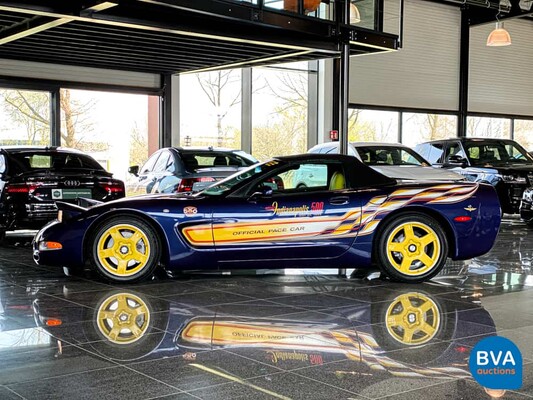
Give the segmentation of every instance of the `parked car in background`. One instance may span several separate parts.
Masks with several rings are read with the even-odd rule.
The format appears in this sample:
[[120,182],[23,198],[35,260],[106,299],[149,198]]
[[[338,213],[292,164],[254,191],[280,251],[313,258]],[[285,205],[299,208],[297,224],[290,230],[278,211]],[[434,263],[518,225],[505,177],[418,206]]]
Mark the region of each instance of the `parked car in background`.
[[71,202],[76,202],[79,197],[105,201],[117,199],[125,196],[124,182],[112,178],[112,174],[108,172],[93,158],[77,150],[54,147],[42,147],[10,146],[0,148],[0,237],[4,237],[6,230],[23,229],[38,229],[51,220],[55,219],[57,215],[56,201]]
[[475,138],[458,138],[453,139],[433,141],[420,144],[416,146],[416,150],[425,157],[435,166],[455,171],[465,176],[468,181],[489,183],[495,187],[498,193],[503,213],[518,213],[523,194],[526,188],[533,185],[533,157],[521,146],[517,142],[507,139]]
[[[464,179],[461,175],[451,172],[433,168],[429,162],[412,149],[404,145],[400,144],[377,143],[371,142],[355,142],[349,143],[348,150],[348,154],[356,157],[364,163],[380,173],[392,178],[406,180],[436,180],[459,181]],[[308,152],[322,154],[335,154],[339,152],[339,142],[331,142],[313,146]]]
[[138,166],[130,167],[129,172],[137,178],[133,182],[127,182],[127,194],[132,195],[152,193],[197,192],[209,186],[218,180],[222,179],[236,172],[241,168],[249,166],[259,162],[252,156],[242,151],[211,147],[191,148],[170,147],[161,149],[154,153],[139,170]]

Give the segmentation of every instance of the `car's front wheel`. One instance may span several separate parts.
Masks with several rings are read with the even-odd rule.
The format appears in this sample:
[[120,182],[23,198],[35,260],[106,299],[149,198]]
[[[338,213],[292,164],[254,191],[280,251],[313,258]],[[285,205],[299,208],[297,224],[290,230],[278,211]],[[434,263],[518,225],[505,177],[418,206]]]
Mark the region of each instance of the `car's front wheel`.
[[410,213],[401,215],[389,222],[379,234],[376,252],[377,261],[384,272],[393,280],[412,283],[425,281],[436,275],[443,267],[447,259],[448,247],[446,236],[441,226],[432,218],[422,214]]
[[97,271],[104,279],[123,282],[133,282],[146,279],[152,275],[160,260],[161,246],[155,230],[145,221],[137,217],[129,215],[124,215],[111,218],[99,225],[92,236],[90,244],[91,248],[91,260]]

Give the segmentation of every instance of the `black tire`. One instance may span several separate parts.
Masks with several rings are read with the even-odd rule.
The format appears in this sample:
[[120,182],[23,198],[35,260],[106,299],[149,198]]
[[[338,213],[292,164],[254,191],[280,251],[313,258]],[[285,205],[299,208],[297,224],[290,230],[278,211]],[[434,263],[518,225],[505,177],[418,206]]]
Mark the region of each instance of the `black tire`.
[[[401,362],[408,362],[420,365],[428,364],[440,357],[449,347],[455,331],[457,315],[453,310],[446,308],[446,304],[440,302],[438,298],[427,293],[413,290],[402,293],[398,292],[388,295],[385,299],[381,298],[372,303],[371,315],[373,335],[381,349],[386,350],[391,358]],[[395,350],[409,349],[408,352],[395,352]],[[410,327],[409,314],[414,316]],[[429,352],[427,345],[431,345]]]
[[448,254],[448,245],[445,233],[441,226],[432,218],[426,215],[417,213],[406,213],[398,216],[390,221],[379,231],[375,251],[376,261],[383,272],[393,280],[408,283],[416,283],[428,280],[440,272],[445,265]]
[[[130,215],[119,215],[106,220],[95,229],[88,243],[91,264],[99,275],[106,280],[118,282],[137,282],[150,278],[159,263],[161,255],[161,245],[156,232],[152,226],[138,217]],[[116,235],[120,243],[116,243],[112,235]]]
[[[164,337],[169,318],[168,303],[135,291],[124,289],[111,291],[96,299],[95,305],[88,314],[83,326],[86,339],[94,351],[110,359],[122,361],[132,361],[144,357],[154,351],[159,345]],[[120,308],[129,319],[121,320],[121,313],[117,312]],[[114,326],[119,326],[114,330]]]

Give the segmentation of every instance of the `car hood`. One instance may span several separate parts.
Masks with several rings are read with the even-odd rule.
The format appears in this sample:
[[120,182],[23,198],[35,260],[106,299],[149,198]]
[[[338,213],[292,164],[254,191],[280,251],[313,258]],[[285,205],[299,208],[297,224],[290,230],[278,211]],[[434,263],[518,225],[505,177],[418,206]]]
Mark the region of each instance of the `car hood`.
[[410,166],[370,166],[375,170],[390,178],[410,180],[447,180],[445,181],[454,180],[465,180],[462,175],[449,171],[432,167]]

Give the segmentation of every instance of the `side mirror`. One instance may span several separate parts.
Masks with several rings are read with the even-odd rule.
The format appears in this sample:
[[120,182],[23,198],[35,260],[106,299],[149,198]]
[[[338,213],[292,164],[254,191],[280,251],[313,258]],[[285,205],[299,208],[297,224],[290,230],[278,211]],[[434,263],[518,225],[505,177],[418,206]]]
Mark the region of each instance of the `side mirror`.
[[139,169],[139,165],[129,166],[128,171],[129,173],[135,175],[133,176],[138,176]]
[[467,159],[459,155],[450,155],[444,165],[447,166],[451,166],[465,168],[468,164]]
[[268,197],[272,196],[273,192],[272,188],[268,186],[261,186],[260,188],[249,196],[248,201],[254,202],[260,197]]

